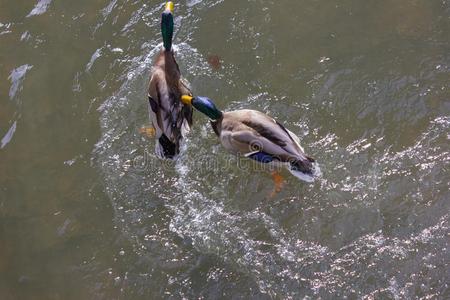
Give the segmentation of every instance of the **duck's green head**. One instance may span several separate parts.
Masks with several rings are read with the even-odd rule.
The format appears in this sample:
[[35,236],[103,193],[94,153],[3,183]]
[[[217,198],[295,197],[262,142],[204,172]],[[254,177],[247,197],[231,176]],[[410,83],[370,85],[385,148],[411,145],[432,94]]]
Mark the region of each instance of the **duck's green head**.
[[223,114],[218,108],[217,110],[217,108],[212,100],[206,97],[202,97],[200,96],[194,97],[186,95],[183,95],[181,99],[183,103],[187,105],[191,105],[201,112],[209,117],[210,119],[215,120],[222,118]]
[[172,47],[172,43],[174,27],[173,12],[174,6],[173,2],[170,1],[166,3],[166,4],[164,12],[162,14],[161,26],[161,30],[162,34],[164,47],[166,51],[170,51]]

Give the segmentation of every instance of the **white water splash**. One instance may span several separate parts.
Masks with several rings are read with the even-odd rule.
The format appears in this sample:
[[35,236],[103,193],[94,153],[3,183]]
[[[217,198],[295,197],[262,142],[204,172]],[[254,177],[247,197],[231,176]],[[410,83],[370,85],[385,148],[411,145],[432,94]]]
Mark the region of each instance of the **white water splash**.
[[[123,85],[100,107],[102,136],[95,150],[108,194],[114,208],[117,225],[132,242],[140,258],[151,257],[159,262],[157,268],[164,269],[170,263],[176,262],[185,269],[196,270],[198,261],[189,261],[189,257],[211,256],[231,270],[256,283],[256,288],[273,298],[372,298],[413,297],[417,289],[444,274],[449,255],[448,241],[449,215],[438,211],[446,203],[442,201],[449,194],[441,188],[448,162],[448,118],[439,118],[430,122],[410,148],[395,151],[384,145],[386,138],[382,135],[366,135],[345,143],[332,131],[317,136],[317,142],[309,145],[328,174],[315,185],[305,187],[293,179],[286,186],[287,192],[275,201],[264,202],[264,192],[269,182],[262,172],[244,172],[236,168],[221,169],[229,155],[222,152],[213,138],[209,124],[200,118],[187,142],[187,146],[175,166],[169,166],[149,155],[153,170],[140,173],[128,167],[133,155],[146,147],[153,150],[153,141],[141,141],[134,128],[146,120],[145,86],[152,58],[161,46],[149,43],[142,46],[150,53],[131,59],[121,78]],[[191,78],[194,88],[201,89],[212,85],[211,72],[200,53],[186,44],[174,46],[181,67]],[[189,292],[196,293],[188,283],[190,272],[180,271],[184,276],[170,276],[170,285],[185,287]],[[244,100],[228,103],[227,107],[257,106],[261,97],[255,97],[254,102]],[[202,160],[212,158],[216,164],[214,168],[199,170]],[[159,204],[161,208],[152,222],[144,223]],[[142,283],[142,288],[153,284],[150,280]],[[422,204],[422,199],[436,202]],[[434,204],[437,210],[427,209]],[[250,202],[248,209],[240,209]],[[441,272],[432,271],[441,266]],[[201,2],[191,1],[194,6]],[[232,74],[225,79],[233,80]],[[414,279],[414,288],[409,284]],[[401,184],[406,186],[398,191]]]
[[11,82],[12,84],[9,91],[9,96],[11,100],[16,96],[17,92],[21,90],[22,88],[22,83],[24,79],[26,74],[29,70],[33,68],[33,66],[31,65],[26,64],[21,66],[17,68],[12,71],[8,78]]
[[102,56],[102,51],[103,47],[98,49],[93,53],[93,54],[90,59],[90,60],[86,66],[86,72],[90,72],[90,71],[94,64],[97,59]]
[[15,121],[12,125],[8,131],[2,139],[1,142],[0,149],[3,149],[11,140],[16,130],[17,125],[17,121]]
[[40,15],[46,12],[48,8],[52,1],[53,0],[40,0],[35,6],[33,9],[26,17],[37,16],[35,15]]

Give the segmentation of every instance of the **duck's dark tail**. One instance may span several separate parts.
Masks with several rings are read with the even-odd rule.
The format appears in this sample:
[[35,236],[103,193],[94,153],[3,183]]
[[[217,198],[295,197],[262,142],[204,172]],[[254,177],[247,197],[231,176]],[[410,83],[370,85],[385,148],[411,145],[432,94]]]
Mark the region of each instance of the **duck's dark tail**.
[[156,152],[159,157],[169,159],[174,159],[179,153],[179,145],[176,144],[170,141],[165,134],[161,134],[163,135],[158,139],[158,141],[156,145]]
[[314,176],[316,171],[315,160],[309,157],[305,156],[304,158],[298,159],[294,161],[290,162],[289,169],[289,170],[293,175],[302,180],[308,182],[313,182],[314,180]]

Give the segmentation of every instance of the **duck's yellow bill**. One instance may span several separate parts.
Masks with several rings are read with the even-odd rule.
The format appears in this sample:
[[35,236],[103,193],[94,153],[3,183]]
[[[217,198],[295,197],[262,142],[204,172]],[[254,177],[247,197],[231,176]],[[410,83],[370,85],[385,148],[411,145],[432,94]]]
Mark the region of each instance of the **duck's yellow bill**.
[[172,14],[174,10],[174,5],[172,1],[168,1],[166,4],[165,9],[166,10],[170,11]]
[[184,104],[189,105],[193,104],[192,103],[192,101],[193,97],[188,95],[182,95],[181,100]]

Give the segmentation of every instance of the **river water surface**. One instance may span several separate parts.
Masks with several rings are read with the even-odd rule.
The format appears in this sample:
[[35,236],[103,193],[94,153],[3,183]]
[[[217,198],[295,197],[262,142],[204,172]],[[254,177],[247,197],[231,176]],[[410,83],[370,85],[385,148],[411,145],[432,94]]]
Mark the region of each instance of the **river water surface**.
[[224,110],[249,108],[260,110],[278,119],[301,138],[305,150],[319,162],[322,174],[312,185],[300,181],[284,171],[284,189],[272,197],[273,183],[269,172],[225,152],[209,126],[207,118],[198,113],[180,158],[174,163],[159,161],[154,154],[154,141],[140,134],[139,129],[148,124],[146,87],[152,61],[162,44],[159,25],[163,2],[132,0],[57,0],[22,1],[0,0],[0,299],[212,299],[223,298],[246,299],[406,299],[450,299],[450,2],[446,0],[346,0],[342,1],[292,0],[188,0],[175,2],[175,51],[180,68],[196,95],[208,95]]

